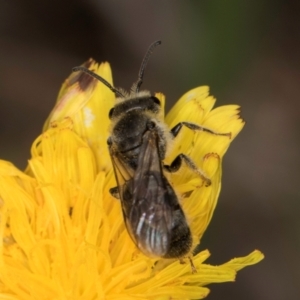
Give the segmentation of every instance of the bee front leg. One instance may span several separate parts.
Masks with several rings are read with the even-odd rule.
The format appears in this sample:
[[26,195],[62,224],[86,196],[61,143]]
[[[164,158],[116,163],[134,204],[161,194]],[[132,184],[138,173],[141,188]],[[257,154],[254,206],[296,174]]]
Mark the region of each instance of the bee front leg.
[[229,136],[227,137],[231,138],[231,132],[227,133],[219,133],[207,128],[193,123],[187,122],[180,122],[171,129],[171,135],[172,133],[173,137],[176,137],[182,128],[184,126],[192,130],[194,130],[206,132],[214,135],[223,136]]
[[169,172],[171,173],[176,172],[179,170],[182,164],[183,159],[184,160],[187,166],[194,172],[199,176],[200,176],[203,181],[205,181],[205,185],[208,186],[212,185],[211,184],[211,181],[206,175],[203,170],[202,170],[195,165],[191,158],[186,155],[181,153],[176,157],[170,165],[164,165],[164,169]]

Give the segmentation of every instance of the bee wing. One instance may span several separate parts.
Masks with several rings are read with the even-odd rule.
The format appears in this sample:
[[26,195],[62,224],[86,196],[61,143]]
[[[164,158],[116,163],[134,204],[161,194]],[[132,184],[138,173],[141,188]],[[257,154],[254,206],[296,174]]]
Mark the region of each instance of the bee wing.
[[127,226],[138,247],[145,253],[151,256],[164,256],[169,249],[172,236],[172,231],[178,211],[181,213],[181,209],[178,203],[177,196],[169,183],[163,174],[161,157],[159,155],[158,141],[159,137],[157,131],[153,130],[146,132],[143,136],[137,163],[137,168],[135,172],[132,184],[132,205],[125,213],[128,221]]
[[136,168],[131,168],[125,160],[126,156],[110,148],[110,153],[118,188],[122,206],[123,215],[127,229],[132,239],[140,250],[147,255],[162,257],[168,254],[176,224],[181,224],[183,213],[174,190],[165,177],[163,173],[161,159],[159,155],[158,141],[159,141],[158,133],[154,130],[144,132],[136,163]]
[[133,178],[134,170],[127,166],[125,162],[124,163],[124,159],[123,155],[115,151],[110,147],[109,149],[112,163],[116,180],[121,200],[122,200],[122,196],[124,191],[124,185],[125,185],[129,182],[131,182]]

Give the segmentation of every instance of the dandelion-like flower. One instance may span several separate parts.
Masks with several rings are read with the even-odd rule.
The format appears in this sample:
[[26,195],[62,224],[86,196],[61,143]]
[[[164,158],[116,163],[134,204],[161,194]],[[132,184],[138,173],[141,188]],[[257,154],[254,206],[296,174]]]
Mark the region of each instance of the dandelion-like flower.
[[[202,299],[209,293],[208,284],[234,280],[237,271],[244,267],[259,262],[264,256],[257,250],[244,257],[234,259],[219,266],[213,266],[203,263],[210,255],[206,249],[195,255],[192,259],[197,272],[193,273],[189,263],[183,264],[176,260],[147,257],[140,252],[130,238],[123,221],[120,201],[110,196],[109,189],[116,185],[106,142],[110,124],[108,113],[115,100],[114,94],[103,84],[82,73],[73,73],[65,82],[59,94],[57,103],[45,124],[43,132],[32,145],[31,158],[24,173],[8,162],[0,161],[0,298],[14,300],[71,299],[120,299],[124,300],[143,299]],[[185,168],[168,178],[176,190],[182,196],[180,201],[191,229],[194,247],[198,244],[210,221],[217,202],[221,184],[221,161],[229,145],[243,127],[243,122],[239,116],[239,106],[229,105],[212,109],[216,100],[209,95],[208,87],[200,87],[187,92],[175,105],[164,121],[171,127],[181,121],[189,121],[219,132],[231,132],[231,138],[183,129],[174,142],[166,160],[170,162],[179,153],[187,153],[212,181],[210,186],[205,186],[200,178]],[[85,65],[112,84],[111,70],[108,63],[98,65],[90,59]],[[159,98],[164,105],[164,95],[156,94]]]

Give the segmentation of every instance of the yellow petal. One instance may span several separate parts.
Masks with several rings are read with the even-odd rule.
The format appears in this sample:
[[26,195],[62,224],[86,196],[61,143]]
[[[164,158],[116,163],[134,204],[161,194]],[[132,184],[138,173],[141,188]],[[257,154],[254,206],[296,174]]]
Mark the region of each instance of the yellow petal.
[[222,106],[214,109],[215,99],[209,95],[209,88],[204,86],[196,88],[184,94],[174,106],[166,117],[166,121],[171,129],[180,122],[188,122],[196,124],[209,129],[217,133],[231,133],[231,137],[215,135],[201,131],[196,131],[183,127],[181,131],[175,139],[166,161],[169,163],[180,153],[188,155],[212,183],[208,188],[200,177],[190,170],[187,166],[183,166],[181,171],[176,174],[172,174],[171,180],[182,194],[191,193],[189,197],[182,199],[182,205],[189,220],[193,235],[194,245],[198,244],[212,217],[217,201],[221,186],[221,173],[222,159],[230,144],[244,126],[244,122],[239,115],[239,106],[233,105]]
[[[82,72],[79,72],[71,74],[64,84],[59,94],[57,103],[45,124],[44,131],[57,123],[61,122],[65,118],[70,118],[73,122],[73,128],[76,133],[88,143],[92,150],[96,159],[97,165],[97,169],[102,170],[106,170],[111,168],[110,160],[106,145],[110,121],[108,117],[109,111],[114,106],[115,97],[113,92],[101,82]],[[103,63],[99,65],[91,59],[83,65],[103,78],[112,85],[112,76],[110,67],[108,63]]]
[[[68,78],[60,91],[57,103],[45,124],[44,131],[32,145],[31,156],[26,172],[21,172],[10,163],[0,160],[0,268],[0,298],[13,300],[54,299],[86,300],[93,299],[123,299],[127,300],[146,299],[156,300],[169,299],[202,299],[208,295],[209,289],[205,286],[211,283],[233,281],[237,271],[244,267],[258,262],[264,257],[258,250],[245,257],[236,258],[220,266],[211,266],[204,263],[210,254],[206,249],[191,258],[198,273],[193,273],[188,258],[183,258],[185,265],[176,260],[146,257],[136,247],[125,228],[120,201],[110,196],[109,189],[116,184],[106,144],[110,122],[108,116],[109,111],[114,104],[114,95],[107,87],[84,75],[76,73]],[[188,154],[202,171],[213,183],[206,187],[204,180],[185,166],[178,172],[167,176],[178,193],[192,232],[194,247],[198,244],[213,215],[221,185],[221,170],[222,158],[231,142],[243,127],[243,122],[239,117],[239,106],[231,105],[213,109],[215,99],[208,94],[208,87],[199,87],[185,94],[166,117],[166,121],[171,128],[181,121],[189,121],[221,133],[231,132],[232,137],[214,135],[204,132],[194,132],[184,127],[169,150],[166,162],[171,162],[178,153]],[[84,65],[112,83],[110,67],[106,62],[99,66],[91,60]],[[163,121],[164,95],[156,94],[162,105],[162,111],[159,116]]]

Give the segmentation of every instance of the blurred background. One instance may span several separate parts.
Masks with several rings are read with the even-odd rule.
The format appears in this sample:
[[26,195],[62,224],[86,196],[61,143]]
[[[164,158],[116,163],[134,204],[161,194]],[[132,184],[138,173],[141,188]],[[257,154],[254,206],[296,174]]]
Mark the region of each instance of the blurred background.
[[160,39],[164,42],[155,52],[147,68],[143,87],[153,92],[162,92],[166,95],[169,108],[185,91],[200,85],[210,85],[212,95],[218,98],[217,105],[238,104],[242,106],[242,115],[246,122],[245,128],[231,146],[224,160],[223,186],[218,206],[211,224],[202,241],[203,249],[208,248],[212,254],[208,262],[212,264],[220,264],[234,257],[246,255],[255,249],[261,250],[267,256],[262,262],[239,272],[235,283],[209,285],[211,292],[208,299],[278,300],[287,299],[300,299],[300,208],[299,175],[300,166],[299,151],[300,105],[300,2],[296,0],[262,0],[258,1],[218,0],[186,1],[131,0],[95,1],[64,0],[28,1],[0,1],[0,158],[14,162],[21,170],[26,165],[31,144],[41,131],[43,123],[54,104],[61,84],[70,73],[72,67],[80,64],[92,57],[98,61],[109,61],[113,69],[115,86],[129,88],[136,79],[141,60],[151,42]]

